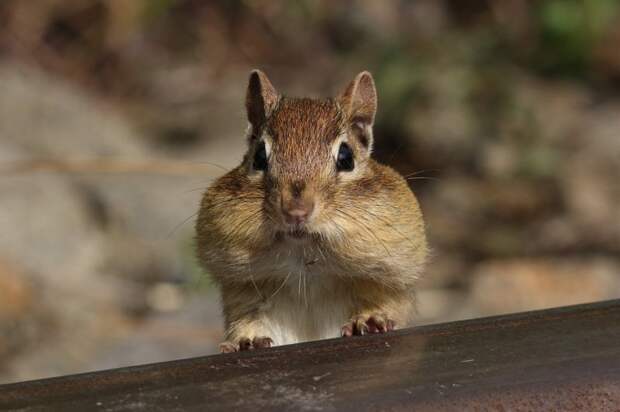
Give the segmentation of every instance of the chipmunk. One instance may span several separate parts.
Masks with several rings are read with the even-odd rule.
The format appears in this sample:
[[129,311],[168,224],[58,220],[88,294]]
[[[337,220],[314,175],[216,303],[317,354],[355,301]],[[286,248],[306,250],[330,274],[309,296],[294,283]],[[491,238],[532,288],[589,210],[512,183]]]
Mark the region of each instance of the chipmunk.
[[423,218],[417,201],[404,178],[391,168],[378,163],[370,157],[373,146],[373,126],[377,105],[375,84],[370,72],[361,72],[337,98],[323,99],[295,98],[280,95],[263,72],[255,69],[250,75],[245,104],[249,123],[247,134],[248,150],[240,165],[216,181],[203,196],[196,224],[198,257],[204,267],[220,287],[226,331],[226,341],[220,347],[223,353],[334,337],[386,332],[410,322],[414,313],[414,286],[421,273],[427,254]]

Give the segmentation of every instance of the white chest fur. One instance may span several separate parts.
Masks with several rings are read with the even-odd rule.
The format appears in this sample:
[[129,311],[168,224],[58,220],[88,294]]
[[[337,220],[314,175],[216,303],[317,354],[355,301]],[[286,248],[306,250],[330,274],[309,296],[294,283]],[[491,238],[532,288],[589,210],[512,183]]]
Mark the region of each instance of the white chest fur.
[[292,276],[290,280],[274,297],[268,299],[261,311],[261,321],[266,331],[267,336],[271,337],[276,345],[296,343],[302,341],[314,340],[338,337],[342,326],[350,316],[349,311],[350,304],[347,300],[335,294],[330,290],[332,282],[325,279],[313,278],[309,279],[297,276],[295,280]]
[[283,280],[280,288],[266,299],[266,303],[262,306],[260,320],[268,336],[272,338],[276,345],[289,344],[304,341],[331,338],[340,336],[340,329],[351,316],[351,297],[337,274],[330,272],[330,266],[317,251],[293,244],[285,253],[280,252],[276,269],[279,273],[273,273]]

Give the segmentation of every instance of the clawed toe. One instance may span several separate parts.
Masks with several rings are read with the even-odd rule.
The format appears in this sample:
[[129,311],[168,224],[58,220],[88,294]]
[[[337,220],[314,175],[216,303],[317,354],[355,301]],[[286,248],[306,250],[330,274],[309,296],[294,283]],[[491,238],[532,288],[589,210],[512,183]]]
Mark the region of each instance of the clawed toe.
[[267,348],[271,347],[273,345],[273,341],[270,337],[264,336],[256,337],[251,340],[247,338],[243,338],[239,340],[237,344],[227,341],[220,344],[220,349],[221,353],[228,353],[258,349]]
[[239,350],[238,346],[231,342],[225,341],[227,342],[224,342],[219,345],[220,351],[222,353],[231,353],[236,352]]
[[381,315],[374,315],[370,316],[366,322],[368,329],[369,333],[383,333],[394,330],[395,325],[394,321],[385,317]]
[[258,349],[265,348],[270,348],[273,344],[273,340],[269,337],[264,336],[262,337],[255,337],[252,342],[253,349],[254,348]]
[[377,333],[384,333],[395,329],[395,322],[392,320],[381,314],[373,314],[369,316],[358,315],[354,317],[346,324],[341,328],[341,335],[344,337],[363,335]]

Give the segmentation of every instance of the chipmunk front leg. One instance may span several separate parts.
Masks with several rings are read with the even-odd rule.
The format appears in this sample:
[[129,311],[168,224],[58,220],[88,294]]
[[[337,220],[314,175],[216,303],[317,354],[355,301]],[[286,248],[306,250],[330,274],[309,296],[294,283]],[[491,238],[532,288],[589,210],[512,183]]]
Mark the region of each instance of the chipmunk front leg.
[[273,341],[271,337],[267,336],[262,326],[260,321],[247,320],[241,320],[233,323],[228,329],[226,334],[227,340],[220,344],[220,351],[223,353],[228,353],[240,351],[268,348],[273,345]]
[[355,303],[352,317],[341,327],[341,336],[346,337],[378,333],[384,333],[395,330],[397,326],[406,326],[415,310],[415,306],[411,290],[406,289],[400,290],[391,289],[375,281],[364,280],[355,282],[350,286],[353,294]]
[[220,344],[220,352],[225,353],[258,349],[271,347],[273,344],[273,339],[269,336],[269,332],[265,326],[264,320],[261,314],[261,307],[263,303],[262,295],[258,294],[255,287],[250,284],[245,286],[235,285],[233,288],[228,285],[223,285],[222,290],[222,298],[224,305],[224,313],[226,320],[226,332],[225,330],[226,341]]

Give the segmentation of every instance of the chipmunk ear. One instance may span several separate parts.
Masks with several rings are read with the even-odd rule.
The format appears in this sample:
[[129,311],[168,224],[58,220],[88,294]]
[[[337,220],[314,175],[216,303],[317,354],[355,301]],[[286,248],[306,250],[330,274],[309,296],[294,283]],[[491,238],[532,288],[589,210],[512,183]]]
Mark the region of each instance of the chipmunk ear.
[[372,126],[375,116],[377,108],[377,96],[374,81],[372,76],[367,70],[358,74],[354,80],[350,83],[342,94],[338,98],[341,107],[352,123],[361,123],[365,126]]
[[279,96],[277,92],[265,74],[259,70],[253,70],[250,75],[246,98],[246,107],[248,119],[254,130],[260,129],[264,124],[266,120],[272,113],[277,103]]
[[373,135],[372,128],[377,108],[377,100],[375,84],[372,76],[369,72],[365,71],[358,74],[354,80],[350,83],[342,94],[338,97],[338,101],[349,123],[351,130],[358,140],[367,150],[367,155],[372,151],[373,143]]

